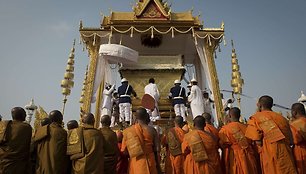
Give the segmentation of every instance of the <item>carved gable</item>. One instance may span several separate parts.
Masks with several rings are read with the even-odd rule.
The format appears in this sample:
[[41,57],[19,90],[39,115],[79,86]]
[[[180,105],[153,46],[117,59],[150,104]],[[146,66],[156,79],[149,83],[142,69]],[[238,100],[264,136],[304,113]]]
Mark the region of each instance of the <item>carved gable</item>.
[[162,3],[158,0],[147,0],[147,1],[140,4],[139,3],[138,9],[140,9],[137,14],[137,12],[136,11],[136,15],[138,19],[142,19],[140,18],[147,19],[161,19],[165,20],[168,19],[169,15],[168,15],[166,10]]

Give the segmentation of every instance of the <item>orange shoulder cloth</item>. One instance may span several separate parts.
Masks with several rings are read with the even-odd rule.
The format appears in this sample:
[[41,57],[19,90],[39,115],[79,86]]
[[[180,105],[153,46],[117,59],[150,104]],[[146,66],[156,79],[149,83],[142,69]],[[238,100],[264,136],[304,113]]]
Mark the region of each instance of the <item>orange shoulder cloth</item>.
[[171,155],[176,156],[182,154],[181,146],[181,142],[179,141],[178,136],[175,131],[174,128],[171,128],[167,133],[167,141],[169,146],[169,150],[171,154]]
[[142,146],[143,142],[143,138],[141,134],[137,129],[140,129],[135,126],[141,126],[139,125],[135,125],[125,129],[123,132],[123,136],[126,137],[126,143],[128,151],[129,154],[131,158],[140,156],[141,155],[146,154],[144,153],[144,149]]
[[264,138],[268,140],[271,143],[276,142],[280,140],[285,139],[285,138],[284,134],[283,134],[278,126],[273,119],[271,114],[273,113],[271,112],[265,112],[264,114],[262,113],[257,113],[256,120],[259,126],[263,131],[264,135]]
[[192,155],[193,158],[195,162],[198,162],[203,161],[208,159],[208,156],[205,148],[204,143],[198,132],[199,131],[194,130],[185,135],[186,139],[187,143],[188,142]]

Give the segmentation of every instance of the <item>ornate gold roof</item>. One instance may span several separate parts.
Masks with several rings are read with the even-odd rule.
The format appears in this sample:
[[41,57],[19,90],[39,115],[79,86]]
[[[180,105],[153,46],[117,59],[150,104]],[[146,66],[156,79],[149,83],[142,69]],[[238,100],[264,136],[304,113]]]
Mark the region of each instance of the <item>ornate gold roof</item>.
[[141,25],[147,24],[148,25],[157,25],[161,24],[163,26],[184,26],[188,27],[193,26],[197,27],[202,28],[202,25],[198,17],[192,15],[192,11],[180,12],[176,13],[171,11],[171,10],[167,4],[161,0],[143,0],[136,3],[134,7],[132,12],[113,12],[108,16],[104,17],[101,23],[101,27],[106,28],[110,26],[114,26]]

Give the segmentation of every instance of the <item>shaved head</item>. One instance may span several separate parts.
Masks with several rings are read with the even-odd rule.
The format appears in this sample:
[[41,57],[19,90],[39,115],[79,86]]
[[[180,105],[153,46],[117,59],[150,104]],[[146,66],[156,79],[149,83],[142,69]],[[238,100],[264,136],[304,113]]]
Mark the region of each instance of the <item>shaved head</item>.
[[142,121],[144,123],[148,122],[147,121],[148,114],[145,108],[138,108],[136,111],[136,119]]
[[20,107],[14,107],[13,109],[12,107],[11,113],[13,120],[24,121],[25,121],[26,115],[26,113],[24,109]]
[[85,116],[82,117],[82,122],[85,124],[94,125],[95,121],[94,115],[91,113],[87,113],[83,115]]
[[301,115],[306,115],[305,110],[305,108],[303,104],[301,103],[294,103],[291,108],[291,110],[292,116]]
[[236,107],[234,107],[230,109],[229,112],[230,117],[232,121],[238,121],[240,119],[241,113],[240,109]]
[[205,125],[206,127],[206,122],[204,117],[200,115],[198,116],[196,116],[193,121],[194,121],[194,127],[201,130],[204,130]]
[[77,121],[75,120],[71,120],[67,122],[67,129],[69,130],[74,129],[79,127],[77,126],[79,126]]
[[180,127],[182,128],[184,125],[183,117],[181,116],[176,116],[174,119],[175,124]]
[[61,124],[63,119],[63,116],[61,112],[57,110],[54,110],[49,113],[49,119],[52,121],[50,122],[55,122]]
[[44,126],[47,125],[51,123],[51,120],[47,117],[45,118],[43,118],[40,123],[42,125],[40,126]]
[[273,106],[273,98],[267,95],[263,95],[265,96],[261,96],[259,99],[258,104],[265,109],[271,109]]
[[203,113],[202,115],[205,119],[206,123],[212,124],[211,123],[211,118],[212,118],[211,114],[207,113]]
[[103,127],[109,127],[111,123],[111,119],[109,115],[103,115],[101,118],[101,123]]

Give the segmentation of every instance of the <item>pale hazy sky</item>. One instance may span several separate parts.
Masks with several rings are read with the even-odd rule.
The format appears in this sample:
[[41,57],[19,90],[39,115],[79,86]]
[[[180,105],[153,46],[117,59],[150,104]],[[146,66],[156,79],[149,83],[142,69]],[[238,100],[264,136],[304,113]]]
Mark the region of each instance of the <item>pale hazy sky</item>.
[[[6,119],[10,119],[10,109],[15,106],[25,106],[33,97],[36,104],[44,107],[48,112],[54,109],[62,109],[62,98],[60,85],[65,69],[66,63],[74,38],[79,39],[79,22],[82,18],[84,26],[93,27],[99,27],[100,13],[108,15],[110,10],[117,11],[131,11],[132,0],[47,0],[0,0],[0,104],[0,114]],[[234,40],[242,75],[245,81],[243,93],[254,97],[258,97],[264,94],[269,94],[274,98],[276,103],[289,107],[299,98],[301,89],[306,91],[306,33],[306,25],[305,21],[306,13],[306,0],[300,0],[289,1],[285,0],[255,0],[251,1],[239,0],[168,0],[173,3],[172,10],[177,12],[189,10],[194,6],[194,14],[198,15],[201,11],[201,18],[204,22],[205,27],[219,27],[223,20],[225,24],[225,34],[227,42]],[[82,46],[77,43],[75,57],[75,85],[69,97],[65,114],[65,121],[79,118],[79,100],[85,68],[88,63],[87,53],[82,51]],[[231,44],[222,47],[216,62],[221,89],[230,89],[231,71]],[[255,99],[242,98],[242,112],[247,117],[255,111]]]

